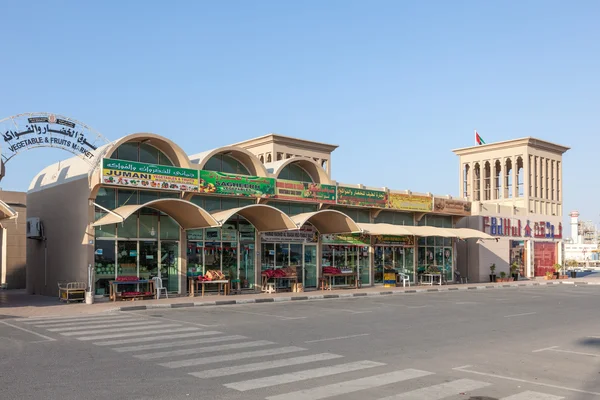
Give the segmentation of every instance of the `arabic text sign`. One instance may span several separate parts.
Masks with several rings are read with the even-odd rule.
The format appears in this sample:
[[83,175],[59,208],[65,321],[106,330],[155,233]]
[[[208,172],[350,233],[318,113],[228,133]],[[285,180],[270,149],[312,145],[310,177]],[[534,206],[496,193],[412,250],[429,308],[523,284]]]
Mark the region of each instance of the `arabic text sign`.
[[302,201],[310,201],[335,204],[336,200],[336,186],[317,183],[311,183],[276,179],[276,198],[280,199]]
[[199,183],[198,170],[127,161],[110,159],[103,159],[103,167],[102,180],[104,184],[167,190],[186,191],[198,191]]
[[441,213],[459,215],[467,216],[471,215],[471,202],[463,200],[453,199],[435,198],[434,203],[434,212]]
[[433,201],[432,197],[426,196],[422,196],[398,193],[389,193],[389,208],[393,209],[402,210],[413,211],[428,212],[432,211],[433,207]]
[[42,147],[54,147],[63,149],[78,155],[89,161],[93,160],[96,156],[94,150],[107,142],[97,134],[91,132],[89,128],[68,118],[46,113],[24,115],[8,118],[0,128],[5,143],[3,150],[13,154],[29,148]]
[[385,208],[387,204],[387,192],[382,191],[345,187],[339,186],[337,189],[337,203],[342,205],[361,206],[370,207]]
[[275,179],[267,177],[248,176],[224,173],[212,171],[200,170],[200,177],[199,192],[203,193],[240,196],[246,197],[267,198],[273,197],[275,193]]

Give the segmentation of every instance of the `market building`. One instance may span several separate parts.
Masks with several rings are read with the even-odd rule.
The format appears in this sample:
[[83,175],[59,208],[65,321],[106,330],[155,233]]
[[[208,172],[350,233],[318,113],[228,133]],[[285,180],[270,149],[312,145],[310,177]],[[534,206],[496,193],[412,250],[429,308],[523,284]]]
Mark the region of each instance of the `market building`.
[[24,289],[26,286],[26,193],[22,192],[8,191],[0,191],[0,289]]
[[503,272],[510,276],[510,266],[516,263],[520,276],[531,278],[545,275],[549,271],[554,271],[553,264],[562,262],[563,225],[562,156],[570,148],[530,137],[453,150],[459,157],[459,185],[462,196],[472,202],[472,215],[461,220],[457,225],[479,230],[497,238],[497,241],[480,241],[468,240],[458,243],[458,257],[465,262],[459,264],[459,271],[473,282],[490,281],[490,265],[495,264],[495,275],[499,276]]
[[[98,297],[108,295],[110,281],[122,276],[135,276],[141,279],[159,276],[170,293],[186,294],[188,277],[205,274],[209,270],[220,270],[242,290],[257,291],[261,289],[261,276],[268,270],[296,271],[296,280],[306,289],[318,287],[326,268],[336,268],[357,277],[361,286],[383,284],[387,271],[397,271],[407,275],[412,282],[418,281],[420,274],[435,269],[448,281],[452,281],[457,264],[456,247],[458,242],[467,238],[491,238],[480,230],[455,228],[458,220],[471,215],[471,202],[464,199],[341,183],[332,179],[332,153],[337,146],[272,134],[197,154],[187,155],[181,147],[164,136],[138,132],[86,153],[86,161],[78,156],[47,167],[32,180],[27,196],[28,219],[37,229],[31,232],[27,250],[27,287],[29,293],[56,295],[56,281],[88,281],[88,271],[93,271],[93,290]],[[345,280],[336,276],[333,283],[343,285]]]

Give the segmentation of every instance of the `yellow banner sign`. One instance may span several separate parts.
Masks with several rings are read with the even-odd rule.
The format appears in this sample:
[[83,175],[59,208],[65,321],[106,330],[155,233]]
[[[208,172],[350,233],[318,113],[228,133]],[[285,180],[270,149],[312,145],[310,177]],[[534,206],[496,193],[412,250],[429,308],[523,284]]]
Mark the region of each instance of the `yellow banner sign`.
[[388,208],[400,210],[414,211],[423,212],[428,212],[432,211],[433,207],[433,198],[428,196],[423,196],[406,194],[398,193],[389,193],[388,202]]

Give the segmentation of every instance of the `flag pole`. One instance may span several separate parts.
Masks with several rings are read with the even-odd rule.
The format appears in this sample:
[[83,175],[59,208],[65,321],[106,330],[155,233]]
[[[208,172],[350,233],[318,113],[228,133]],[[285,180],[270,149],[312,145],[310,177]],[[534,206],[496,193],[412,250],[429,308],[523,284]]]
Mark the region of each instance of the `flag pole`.
[[476,144],[477,145],[478,145],[477,138],[477,131],[478,130],[474,129],[474,136]]

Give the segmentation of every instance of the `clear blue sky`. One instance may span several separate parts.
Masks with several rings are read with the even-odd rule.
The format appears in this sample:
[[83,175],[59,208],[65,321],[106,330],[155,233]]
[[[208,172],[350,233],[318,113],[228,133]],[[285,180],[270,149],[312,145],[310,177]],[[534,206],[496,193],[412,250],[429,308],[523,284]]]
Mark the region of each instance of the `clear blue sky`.
[[[341,145],[332,158],[333,178],[341,182],[458,195],[458,159],[450,150],[474,144],[474,127],[487,143],[527,136],[532,136],[573,147],[564,158],[564,210],[579,209],[584,219],[600,221],[597,199],[600,195],[593,166],[600,151],[598,124],[600,53],[600,1],[527,1],[236,1],[132,1],[74,2],[4,1],[0,29],[0,118],[28,111],[48,111],[66,115],[88,124],[112,140],[133,132],[153,132],[170,137],[190,154],[272,132]],[[45,166],[71,155],[56,150],[40,149],[18,155],[7,164],[7,176],[0,184],[4,190],[25,190],[33,176]]]

